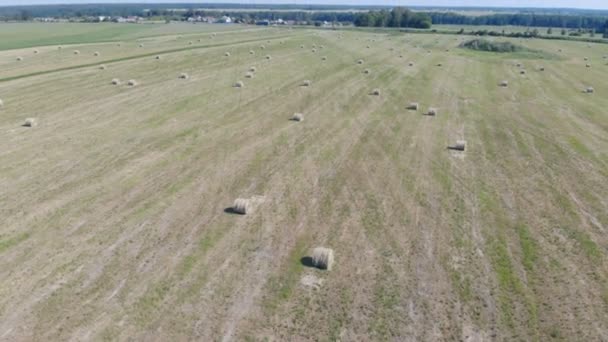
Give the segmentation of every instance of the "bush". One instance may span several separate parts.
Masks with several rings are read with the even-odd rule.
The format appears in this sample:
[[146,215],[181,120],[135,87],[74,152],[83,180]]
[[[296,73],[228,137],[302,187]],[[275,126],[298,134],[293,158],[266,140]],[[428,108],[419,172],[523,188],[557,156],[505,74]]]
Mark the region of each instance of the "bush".
[[478,51],[483,51],[503,53],[507,53],[520,51],[525,50],[524,48],[515,44],[508,42],[494,42],[483,39],[474,39],[460,44],[460,47]]

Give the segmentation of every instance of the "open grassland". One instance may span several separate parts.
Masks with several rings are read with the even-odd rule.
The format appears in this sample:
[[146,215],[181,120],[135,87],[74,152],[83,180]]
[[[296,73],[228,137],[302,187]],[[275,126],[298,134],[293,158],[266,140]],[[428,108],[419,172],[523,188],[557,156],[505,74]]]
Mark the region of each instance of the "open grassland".
[[[459,49],[460,36],[247,28],[212,33],[217,26],[195,26],[200,32],[176,33],[174,25],[158,25],[144,38],[127,29],[106,37],[113,43],[80,41],[58,51],[53,33],[40,46],[0,51],[0,217],[0,341],[51,340],[278,340],[449,340],[596,341],[608,339],[608,60],[608,46],[573,42],[533,40],[520,43],[543,54],[496,54]],[[317,246],[334,248],[336,264],[330,272],[307,267],[303,259]],[[227,211],[237,197],[265,196],[255,212],[242,216]],[[467,141],[465,152],[445,148],[461,138]],[[93,38],[109,27],[85,26]],[[38,120],[37,127],[21,127],[29,116]],[[302,123],[288,120],[295,112],[305,115]],[[419,112],[404,109],[411,102],[421,103]],[[430,107],[438,108],[436,117],[421,115]],[[251,66],[256,68],[253,79],[244,77]],[[128,79],[135,79],[139,86],[127,86]],[[24,35],[36,29],[23,25]],[[368,95],[377,87],[380,96]],[[582,93],[590,85],[595,93]],[[244,88],[232,87],[243,80]]]

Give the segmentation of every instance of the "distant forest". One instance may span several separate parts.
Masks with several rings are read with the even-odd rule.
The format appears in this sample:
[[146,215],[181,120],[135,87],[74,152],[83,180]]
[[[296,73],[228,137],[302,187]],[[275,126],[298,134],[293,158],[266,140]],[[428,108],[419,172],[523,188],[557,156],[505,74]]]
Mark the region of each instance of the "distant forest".
[[[486,9],[493,14],[477,16],[463,14],[434,7],[413,7],[409,9],[380,6],[296,5],[213,4],[171,3],[173,4],[92,4],[70,5],[16,6],[0,7],[0,21],[29,20],[36,17],[73,18],[96,16],[136,16],[162,18],[173,20],[184,20],[193,15],[210,16],[231,16],[239,21],[250,22],[257,20],[274,20],[279,19],[318,24],[323,21],[347,23],[365,27],[395,27],[428,28],[433,24],[468,25],[483,25],[500,26],[509,25],[531,27],[552,27],[556,28],[592,30],[596,32],[608,32],[608,11],[549,9],[521,9],[512,14],[513,9]],[[475,8],[460,9],[464,13]],[[177,11],[172,9],[182,9]]]
[[442,25],[475,25],[504,26],[508,25],[530,27],[548,27],[572,29],[592,29],[598,32],[604,32],[608,23],[608,16],[590,15],[552,14],[535,14],[527,13],[505,14],[497,14],[478,16],[468,16],[451,12],[432,12],[428,14],[431,18],[433,24]]

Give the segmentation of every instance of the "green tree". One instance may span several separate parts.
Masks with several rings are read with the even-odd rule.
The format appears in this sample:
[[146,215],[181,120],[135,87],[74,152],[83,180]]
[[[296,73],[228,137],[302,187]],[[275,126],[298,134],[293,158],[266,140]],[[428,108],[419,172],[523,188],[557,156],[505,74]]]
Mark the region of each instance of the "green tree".
[[19,15],[19,16],[18,20],[25,21],[27,21],[31,19],[32,17],[30,12],[26,10],[20,10]]
[[546,33],[548,34],[546,35],[552,35],[552,28],[550,27],[548,28]]

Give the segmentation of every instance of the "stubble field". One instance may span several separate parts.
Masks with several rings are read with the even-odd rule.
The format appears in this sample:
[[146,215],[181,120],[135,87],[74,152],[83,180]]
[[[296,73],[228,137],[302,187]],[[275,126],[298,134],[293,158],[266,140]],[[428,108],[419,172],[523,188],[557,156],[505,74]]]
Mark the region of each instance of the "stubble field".
[[[261,340],[528,341],[565,340],[601,341],[608,339],[608,59],[608,45],[542,40],[512,41],[538,51],[534,53],[494,54],[460,49],[460,36],[170,24],[134,29],[132,25],[81,25],[89,35],[66,38],[71,30],[59,24],[41,27],[24,25],[10,27],[23,37],[0,50],[0,321],[0,341],[92,340],[199,341]],[[336,263],[330,272],[309,267],[303,261],[318,245],[334,249]],[[264,196],[254,212],[236,216],[229,209],[237,197]],[[467,140],[464,153],[446,148],[458,140]],[[22,127],[25,118],[36,118],[37,127]],[[303,113],[304,122],[289,121],[294,113]],[[420,103],[419,111],[405,109],[411,101]],[[437,108],[437,116],[422,115],[431,107]]]

